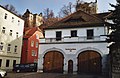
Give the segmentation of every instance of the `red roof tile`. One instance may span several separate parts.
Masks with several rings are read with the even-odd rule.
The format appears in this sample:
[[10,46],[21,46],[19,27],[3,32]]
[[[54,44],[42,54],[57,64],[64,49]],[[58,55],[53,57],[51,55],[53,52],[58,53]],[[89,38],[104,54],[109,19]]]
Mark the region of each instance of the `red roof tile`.
[[24,31],[24,38],[28,38],[32,36],[36,31],[42,31],[38,28],[40,27],[35,27],[31,28],[25,28]]

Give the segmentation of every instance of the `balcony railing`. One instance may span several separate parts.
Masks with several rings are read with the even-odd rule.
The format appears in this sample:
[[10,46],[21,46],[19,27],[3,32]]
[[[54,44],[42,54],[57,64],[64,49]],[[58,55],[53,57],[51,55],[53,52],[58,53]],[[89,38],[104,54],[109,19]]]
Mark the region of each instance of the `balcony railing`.
[[59,37],[59,39],[55,38],[42,38],[40,39],[40,43],[51,43],[64,42],[84,42],[97,41],[105,41],[106,39],[106,37],[102,36],[95,36],[90,38],[83,36],[85,37],[64,37],[60,39]]

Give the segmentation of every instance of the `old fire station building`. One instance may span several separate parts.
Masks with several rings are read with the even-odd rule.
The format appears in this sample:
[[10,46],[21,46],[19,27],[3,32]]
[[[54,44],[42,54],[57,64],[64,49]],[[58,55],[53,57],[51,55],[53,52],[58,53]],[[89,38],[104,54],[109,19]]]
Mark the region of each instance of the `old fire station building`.
[[76,12],[59,21],[48,27],[44,29],[45,33],[45,37],[41,39],[40,40],[39,50],[38,59],[38,70],[40,71],[47,72],[51,72],[74,73],[102,73],[106,71],[107,60],[107,56],[109,53],[107,46],[106,38],[103,36],[101,35],[105,35],[107,34],[107,30],[105,24],[104,26],[105,21],[103,19],[106,15],[107,17],[107,13],[93,14],[89,14],[80,10]]

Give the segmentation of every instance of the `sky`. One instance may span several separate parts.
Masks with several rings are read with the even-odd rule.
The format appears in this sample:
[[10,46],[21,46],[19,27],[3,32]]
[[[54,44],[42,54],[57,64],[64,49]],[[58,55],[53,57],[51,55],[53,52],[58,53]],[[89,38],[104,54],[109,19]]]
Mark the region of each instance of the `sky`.
[[[60,10],[61,7],[62,9],[63,5],[67,5],[69,2],[73,2],[71,3],[74,4],[76,3],[76,0],[0,0],[0,5],[4,6],[4,5],[8,4],[12,4],[16,9],[17,12],[18,10],[18,13],[22,14],[27,10],[25,9],[29,9],[31,13],[32,12],[34,14],[38,13],[36,14],[38,14],[42,12],[43,14],[43,12],[46,8],[50,8],[55,14],[56,17],[57,15]],[[98,10],[99,14],[101,12],[107,12],[109,10],[113,9],[109,4],[109,3],[116,4],[116,0],[98,0],[97,5],[98,3]],[[95,2],[95,0],[82,0],[80,1],[90,2],[93,1],[91,2]]]

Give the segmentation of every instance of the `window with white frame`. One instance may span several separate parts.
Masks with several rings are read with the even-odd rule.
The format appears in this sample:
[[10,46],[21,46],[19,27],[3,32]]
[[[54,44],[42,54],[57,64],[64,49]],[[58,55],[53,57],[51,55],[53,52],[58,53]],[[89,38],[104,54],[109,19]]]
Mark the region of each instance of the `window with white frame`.
[[71,37],[77,37],[77,30],[71,30]]
[[1,41],[0,46],[0,51],[4,50],[3,49],[3,43]]
[[5,33],[5,27],[3,27],[2,32],[3,33]]
[[36,48],[38,48],[38,44],[39,45],[37,41],[36,43]]
[[32,50],[32,56],[37,56],[37,52],[36,54],[35,50]]
[[12,22],[14,22],[14,17],[12,17]]
[[18,20],[18,25],[20,25],[20,20]]
[[88,29],[87,32],[87,39],[93,39],[94,37],[94,30],[92,29]]
[[18,38],[18,32],[16,32],[16,38]]
[[8,44],[7,51],[10,52],[11,46],[11,44]]
[[36,35],[36,39],[39,39],[39,35],[37,33]]
[[10,30],[10,36],[12,36],[12,30]]
[[7,19],[7,13],[5,13],[4,19]]
[[34,47],[34,41],[31,41],[31,47]]
[[14,52],[17,52],[17,46],[14,47]]

